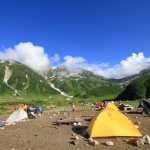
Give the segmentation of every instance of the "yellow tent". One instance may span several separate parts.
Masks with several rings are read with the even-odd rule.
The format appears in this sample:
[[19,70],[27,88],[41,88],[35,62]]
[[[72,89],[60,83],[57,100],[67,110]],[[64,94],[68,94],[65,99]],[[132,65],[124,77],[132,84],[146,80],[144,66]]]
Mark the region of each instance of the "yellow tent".
[[141,134],[129,118],[123,114],[119,111],[117,111],[111,108],[106,108],[96,114],[92,119],[87,130],[87,134],[88,133],[90,137],[107,137],[120,136],[135,137],[139,137],[143,136]]
[[115,110],[120,110],[118,108],[114,103],[110,102],[107,104],[107,108],[111,108]]

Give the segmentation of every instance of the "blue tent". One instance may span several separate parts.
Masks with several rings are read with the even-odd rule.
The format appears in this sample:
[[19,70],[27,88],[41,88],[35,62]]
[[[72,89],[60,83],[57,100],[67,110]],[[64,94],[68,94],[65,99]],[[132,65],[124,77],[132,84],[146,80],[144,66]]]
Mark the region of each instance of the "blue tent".
[[0,127],[4,126],[4,122],[3,124],[2,120],[0,120]]

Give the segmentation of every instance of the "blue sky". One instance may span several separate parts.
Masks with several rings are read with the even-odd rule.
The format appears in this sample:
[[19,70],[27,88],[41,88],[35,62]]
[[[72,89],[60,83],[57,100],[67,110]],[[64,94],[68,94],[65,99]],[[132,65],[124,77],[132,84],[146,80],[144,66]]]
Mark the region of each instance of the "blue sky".
[[26,64],[36,70],[36,69],[40,70],[44,68],[48,65],[63,65],[67,67],[82,67],[108,78],[120,78],[132,75],[150,66],[150,1],[148,0],[0,0],[0,16],[1,20],[0,25],[0,59],[9,59],[11,58]]

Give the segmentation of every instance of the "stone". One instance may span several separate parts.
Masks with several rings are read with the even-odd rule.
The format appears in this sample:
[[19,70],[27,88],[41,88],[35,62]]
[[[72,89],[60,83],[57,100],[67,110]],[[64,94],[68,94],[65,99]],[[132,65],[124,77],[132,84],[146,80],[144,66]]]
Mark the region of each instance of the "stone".
[[78,135],[75,135],[75,139],[78,140],[80,139]]
[[135,125],[136,128],[139,129],[139,126]]
[[95,140],[94,139],[91,143],[91,145],[96,146],[100,145],[99,144],[99,142]]
[[75,140],[73,141],[74,145],[78,145],[79,141],[78,143],[78,140]]
[[81,122],[78,122],[78,126],[81,126]]
[[143,147],[141,146],[145,144],[144,143],[142,139],[140,138],[139,138],[135,141],[135,145],[139,147]]
[[111,141],[107,141],[106,144],[108,146],[112,146],[113,144],[113,142]]
[[138,121],[138,125],[140,125],[142,123]]
[[93,142],[94,141],[93,138],[89,138],[89,140],[88,138],[89,142]]
[[146,135],[142,137],[143,142],[146,144],[150,144],[150,137],[147,135]]

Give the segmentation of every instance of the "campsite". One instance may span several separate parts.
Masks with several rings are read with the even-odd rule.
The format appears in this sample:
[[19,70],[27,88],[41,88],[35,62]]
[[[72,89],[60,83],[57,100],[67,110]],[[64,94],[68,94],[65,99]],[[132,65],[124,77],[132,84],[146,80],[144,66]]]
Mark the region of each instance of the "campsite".
[[[107,150],[111,149],[118,150],[122,149],[127,150],[133,150],[137,149],[141,150],[145,149],[146,150],[150,149],[150,144],[141,144],[140,141],[136,142],[135,141],[140,138],[146,135],[150,136],[149,115],[141,113],[142,112],[135,107],[133,110],[129,110],[123,111],[115,110],[115,106],[112,106],[114,111],[118,111],[119,115],[123,118],[127,118],[127,120],[131,120],[136,127],[134,133],[132,133],[132,129],[125,129],[129,128],[129,124],[126,123],[116,128],[121,128],[119,132],[120,135],[114,136],[114,135],[106,137],[105,136],[99,137],[92,137],[99,143],[96,145],[91,144],[90,139],[86,131],[95,115],[100,113],[100,110],[96,108],[94,109],[87,105],[85,106],[77,106],[76,111],[72,113],[70,107],[58,108],[51,109],[50,111],[44,111],[42,115],[38,116],[34,119],[29,119],[21,121],[0,127],[0,150],[50,150],[48,149],[57,150],[83,150],[100,149]],[[82,120],[80,126],[76,124],[67,124],[57,125],[56,121],[61,118],[63,119],[66,118],[79,118]],[[102,115],[103,119],[103,122],[107,121],[108,128],[112,129],[114,124],[111,119],[110,123],[106,117]],[[4,121],[8,119],[9,115],[1,115],[0,119]],[[109,112],[109,117],[113,116],[114,112]],[[106,128],[101,125],[102,133]],[[113,145],[106,145],[107,141],[109,143],[113,143]],[[87,132],[91,133],[91,129]],[[97,131],[101,133],[101,130]],[[122,135],[126,134],[126,136]]]

